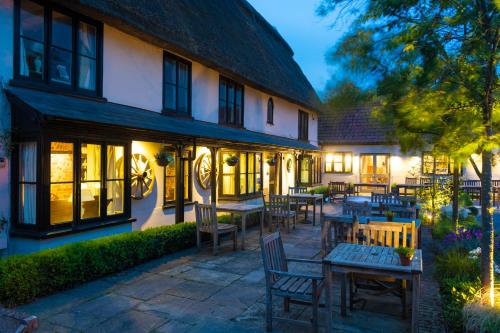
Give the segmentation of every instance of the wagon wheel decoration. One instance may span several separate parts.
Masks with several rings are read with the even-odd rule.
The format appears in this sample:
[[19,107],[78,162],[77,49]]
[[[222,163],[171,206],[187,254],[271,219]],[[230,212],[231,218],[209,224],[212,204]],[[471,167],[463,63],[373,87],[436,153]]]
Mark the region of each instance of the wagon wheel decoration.
[[[197,179],[200,186],[205,190],[211,188],[211,177],[212,163],[212,159],[210,154],[205,153],[200,156],[197,161],[196,166]],[[218,174],[216,169],[216,173],[218,177]]]
[[147,157],[141,154],[133,154],[131,164],[131,196],[133,199],[140,200],[149,195],[152,191],[154,183],[154,171],[150,162]]

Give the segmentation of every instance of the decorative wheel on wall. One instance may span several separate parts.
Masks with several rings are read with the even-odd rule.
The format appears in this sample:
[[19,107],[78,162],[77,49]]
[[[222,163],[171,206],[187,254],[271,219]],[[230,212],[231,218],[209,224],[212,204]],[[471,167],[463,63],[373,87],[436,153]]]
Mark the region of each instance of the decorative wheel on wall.
[[292,171],[293,163],[292,159],[288,158],[290,159],[287,159],[286,166],[287,172],[291,172]]
[[[197,179],[200,186],[205,190],[210,188],[211,184],[211,180],[212,160],[211,155],[207,153],[201,155],[198,159],[196,163],[196,169]],[[217,169],[216,172],[217,174]]]
[[147,157],[141,154],[133,154],[131,164],[131,196],[133,199],[140,200],[147,196],[152,192],[154,183],[154,170],[151,163],[147,158]]

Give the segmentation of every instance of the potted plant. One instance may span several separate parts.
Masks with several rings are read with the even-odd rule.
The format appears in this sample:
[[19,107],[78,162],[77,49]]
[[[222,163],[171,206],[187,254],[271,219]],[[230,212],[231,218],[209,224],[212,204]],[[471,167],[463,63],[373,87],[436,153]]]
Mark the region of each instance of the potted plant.
[[405,266],[409,266],[414,255],[414,251],[415,252],[413,248],[405,247],[399,247],[395,249],[395,252],[399,254],[401,265]]
[[171,152],[165,147],[160,150],[160,151],[153,155],[155,159],[157,164],[162,167],[166,167],[167,166],[174,161],[174,158]]
[[269,157],[266,162],[268,162],[266,163],[270,166],[275,166],[276,164],[276,158],[274,157]]
[[225,163],[229,166],[234,166],[239,162],[239,158],[236,155],[232,155],[227,158],[226,157]]
[[399,192],[398,185],[396,184],[392,184],[391,187],[391,193],[395,194],[399,194]]
[[389,211],[385,211],[385,213],[384,213],[388,221],[393,221],[394,213],[394,212],[387,210]]

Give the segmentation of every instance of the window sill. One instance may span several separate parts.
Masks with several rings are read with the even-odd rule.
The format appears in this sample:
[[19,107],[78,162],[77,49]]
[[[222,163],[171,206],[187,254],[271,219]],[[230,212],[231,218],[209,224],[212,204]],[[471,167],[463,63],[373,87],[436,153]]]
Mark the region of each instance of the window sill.
[[259,198],[262,196],[261,192],[257,192],[253,194],[248,194],[236,196],[223,195],[219,195],[219,196],[218,200],[223,201],[243,201],[255,199]]
[[[168,202],[162,206],[162,209],[165,210],[171,209],[176,207],[175,202]],[[185,201],[184,206],[191,206],[195,204],[195,202],[189,201]]]
[[70,226],[56,230],[43,231],[23,230],[22,229],[12,230],[10,233],[11,236],[24,238],[37,239],[49,239],[82,232],[119,225],[128,224],[135,222],[137,220],[134,218],[123,218],[123,219],[101,222],[91,223],[78,225],[74,227]]
[[347,175],[353,175],[353,173],[351,172],[338,172],[328,171],[323,172],[326,174],[332,174]]
[[42,82],[36,82],[27,80],[19,79],[13,79],[9,81],[9,85],[16,87],[32,89],[36,90],[68,96],[92,100],[100,102],[107,102],[107,98],[99,97],[97,94],[93,94],[81,92],[71,89],[64,89],[59,87],[53,86],[48,85]]
[[225,127],[231,128],[244,130],[245,128],[244,126],[231,124],[225,123],[220,123],[219,121],[218,125]]

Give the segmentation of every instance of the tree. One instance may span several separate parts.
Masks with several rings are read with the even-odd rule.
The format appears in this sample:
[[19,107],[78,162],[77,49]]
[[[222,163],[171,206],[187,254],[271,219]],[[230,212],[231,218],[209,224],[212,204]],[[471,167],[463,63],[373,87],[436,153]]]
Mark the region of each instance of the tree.
[[[403,150],[410,150],[431,144],[435,150],[447,153],[458,163],[466,161],[473,153],[480,153],[482,157],[481,219],[483,231],[481,269],[481,279],[484,290],[488,292],[493,290],[493,231],[491,184],[492,151],[500,146],[500,139],[497,130],[500,122],[498,68],[499,21],[499,7],[491,0],[400,0],[396,1],[378,0],[323,0],[318,9],[319,14],[325,16],[337,10],[357,13],[357,17],[350,30],[335,47],[332,57],[344,68],[356,74],[363,73],[372,77],[381,105],[376,111],[381,120],[392,123]],[[493,302],[492,291],[489,301]]]
[[344,110],[364,104],[369,104],[373,98],[373,92],[364,90],[351,80],[347,79],[343,79],[328,86],[325,99],[325,108],[327,112],[341,112]]

